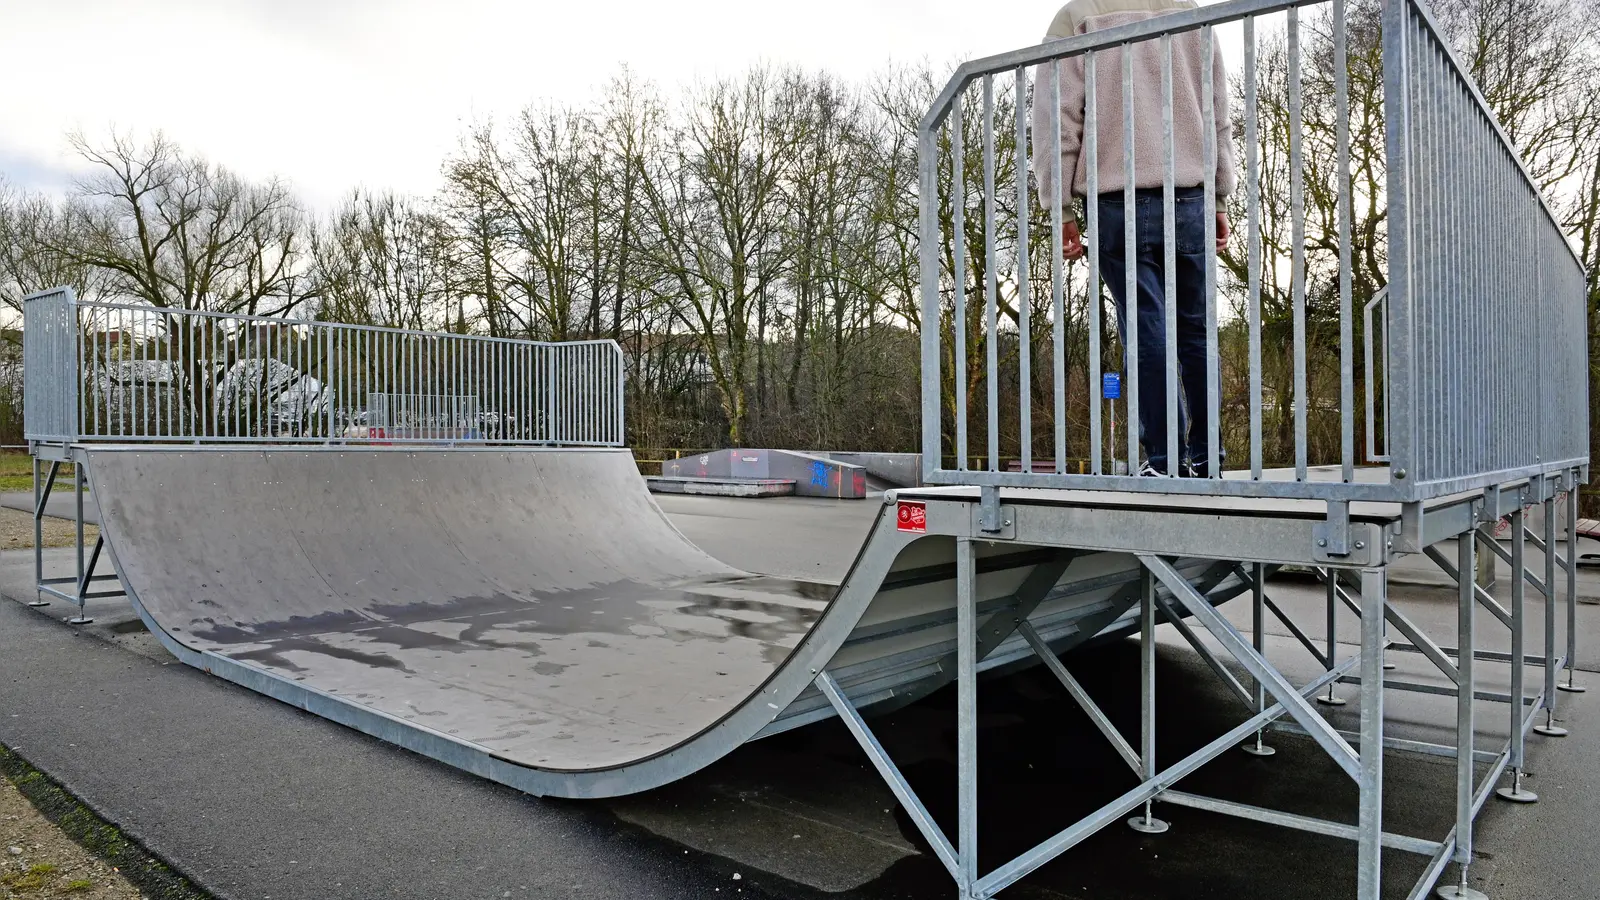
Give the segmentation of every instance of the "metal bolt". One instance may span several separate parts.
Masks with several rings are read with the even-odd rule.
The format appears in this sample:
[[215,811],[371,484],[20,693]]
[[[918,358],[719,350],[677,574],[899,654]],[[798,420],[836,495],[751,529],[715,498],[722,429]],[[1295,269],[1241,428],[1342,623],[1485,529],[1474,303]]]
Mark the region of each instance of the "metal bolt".
[[1327,539],[1319,539],[1316,544],[1320,547],[1327,547]]
[[1405,469],[1402,468],[1395,470],[1394,476],[1397,480],[1401,480],[1405,479],[1407,474]]
[[1354,547],[1359,550],[1364,549],[1365,545],[1363,541],[1356,541]]

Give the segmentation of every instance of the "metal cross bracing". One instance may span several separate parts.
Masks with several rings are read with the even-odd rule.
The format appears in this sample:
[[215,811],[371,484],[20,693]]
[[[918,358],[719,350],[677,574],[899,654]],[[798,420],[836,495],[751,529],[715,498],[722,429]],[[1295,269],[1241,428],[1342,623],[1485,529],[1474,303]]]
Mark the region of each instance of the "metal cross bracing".
[[[86,613],[86,600],[126,596],[115,571],[99,572],[106,547],[104,536],[97,533],[91,549],[86,541],[84,508],[88,474],[81,458],[75,458],[68,448],[40,445],[31,460],[33,484],[33,543],[36,596],[28,605],[38,607],[48,606],[53,599],[77,605],[77,614],[65,620],[72,625],[90,624],[93,620]],[[46,577],[44,570],[43,525],[48,503],[53,493],[64,463],[72,464],[75,570],[75,575]],[[110,589],[90,590],[107,582],[115,583]]]
[[[926,505],[929,530],[956,540],[958,805],[953,836],[937,822],[829,670],[818,671],[815,681],[953,879],[961,900],[989,899],[1105,827],[1121,822],[1152,836],[1168,830],[1156,804],[1167,803],[1357,842],[1356,898],[1378,900],[1385,850],[1425,856],[1428,864],[1406,897],[1427,897],[1453,864],[1457,871],[1437,893],[1446,899],[1484,896],[1470,886],[1474,822],[1491,793],[1518,804],[1538,800],[1523,784],[1528,735],[1561,736],[1553,721],[1560,689],[1574,689],[1576,542],[1576,485],[1584,474],[1577,469],[1426,503],[1357,509],[1358,534],[1376,536],[1350,564],[1329,566],[1311,550],[1319,522],[1298,504],[1267,501],[1222,517],[1187,502],[1170,505],[1114,503],[1064,493],[1059,504],[1041,503],[1032,489],[1008,493],[998,503],[999,535],[982,530],[979,491],[948,488],[899,493]],[[986,616],[976,601],[977,545],[1014,542],[1073,551],[1103,551],[1113,543],[1139,560],[1140,722],[1137,734],[1123,734],[1037,634],[1024,607],[1007,611],[997,630],[1018,632],[1131,771],[1130,787],[1120,796],[1000,866],[980,872],[977,857],[980,817],[977,679],[999,615]],[[1330,821],[1183,791],[1178,783],[1207,763],[1233,750],[1271,757],[1270,730],[1309,736],[1358,787],[1353,821]],[[1238,724],[1178,761],[1156,760],[1155,735],[1162,718],[1155,688],[1156,627],[1170,623],[1248,710]],[[1386,831],[1382,820],[1385,754],[1415,754],[1456,759],[1452,797],[1454,827],[1443,836],[1423,837]],[[1457,584],[1457,630],[1453,644],[1440,643],[1389,600],[1389,564],[1398,556],[1419,553],[1431,557]],[[1244,545],[1222,533],[1219,542],[1233,553],[1204,573],[1229,570],[1249,586],[1251,633],[1247,635],[1225,618],[1171,559],[1218,540],[1220,531],[1246,536]],[[1393,690],[1455,695],[1455,741],[1434,743],[1391,736],[1385,726],[1385,692]],[[1320,644],[1273,599],[1269,576],[1284,564],[1310,568],[1327,587],[1329,638]],[[1277,618],[1322,670],[1314,678],[1295,684],[1266,652],[1267,617]],[[1492,552],[1512,567],[1509,610],[1472,581],[1478,552]],[[1419,654],[1439,669],[1444,685],[1386,676],[1388,652]],[[1339,685],[1353,686],[1360,722],[1354,730],[1338,728],[1320,713],[1312,697],[1339,702]],[[1504,742],[1484,748],[1476,733],[1484,727],[1473,701],[1505,705]],[[1360,625],[1359,647],[1342,657],[1330,629],[1343,606]],[[1478,619],[1480,607],[1510,631],[1510,653],[1484,649]],[[1542,637],[1526,634],[1526,595],[1529,584],[1544,605]],[[1481,690],[1480,666],[1509,667],[1510,692]],[[1504,517],[1510,519],[1509,549],[1500,547],[1489,526]],[[1545,552],[1542,575],[1526,565],[1527,545]],[[1543,535],[1529,532],[1526,512],[1538,506],[1543,514]],[[1566,609],[1565,646],[1557,641],[1560,606]],[[1103,526],[1094,532],[1079,527],[1085,514]]]

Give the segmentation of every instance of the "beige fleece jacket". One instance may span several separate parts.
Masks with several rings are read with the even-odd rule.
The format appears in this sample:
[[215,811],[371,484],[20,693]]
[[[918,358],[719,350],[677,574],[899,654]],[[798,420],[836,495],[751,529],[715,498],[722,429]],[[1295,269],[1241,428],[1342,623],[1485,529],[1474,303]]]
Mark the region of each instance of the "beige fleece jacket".
[[[1230,133],[1228,80],[1219,47],[1213,53],[1214,122],[1205,123],[1201,105],[1203,49],[1199,31],[1188,31],[1172,38],[1174,158],[1175,186],[1198,186],[1204,183],[1204,128],[1216,129],[1216,193],[1221,198],[1236,187],[1235,158]],[[1035,67],[1032,112],[1032,162],[1041,206],[1050,207],[1055,191],[1050,163],[1052,145],[1049,132],[1050,68],[1060,71],[1062,172],[1071,188],[1063,199],[1070,207],[1070,195],[1086,196],[1088,176],[1084,150],[1086,97],[1084,56],[1080,55]],[[1162,125],[1162,52],[1159,38],[1133,44],[1134,187],[1154,188],[1163,186],[1166,162]],[[1096,89],[1098,193],[1120,192],[1125,187],[1122,52],[1121,47],[1096,52]],[[1095,31],[1196,7],[1192,0],[1072,0],[1056,14],[1044,41]]]

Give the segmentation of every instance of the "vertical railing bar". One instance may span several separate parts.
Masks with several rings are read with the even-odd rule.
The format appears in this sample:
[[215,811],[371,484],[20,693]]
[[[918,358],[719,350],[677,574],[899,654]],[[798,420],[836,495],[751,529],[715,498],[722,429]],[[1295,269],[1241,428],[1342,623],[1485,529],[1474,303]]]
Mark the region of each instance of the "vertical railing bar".
[[1139,365],[1137,261],[1137,216],[1136,191],[1134,95],[1132,59],[1133,47],[1130,42],[1121,45],[1123,117],[1124,126],[1123,151],[1124,291],[1122,308],[1119,312],[1123,326],[1124,369],[1127,375],[1128,474],[1136,475],[1140,468],[1140,388]]
[[163,438],[173,433],[173,398],[171,393],[174,388],[172,361],[174,350],[171,343],[172,333],[170,322],[173,316],[170,310],[160,310],[155,313],[161,324],[157,332],[161,336],[158,348],[158,361],[161,374],[161,383],[158,393],[164,401],[164,419],[158,414],[157,428]]
[[1297,482],[1307,479],[1307,424],[1309,401],[1307,384],[1304,235],[1305,231],[1302,135],[1303,122],[1301,57],[1298,7],[1290,7],[1287,13],[1287,54],[1289,106],[1290,178],[1292,237],[1291,287],[1293,312],[1295,475]]
[[986,372],[987,466],[992,471],[998,471],[999,443],[998,346],[998,272],[995,233],[996,225],[996,168],[993,76],[987,73],[983,78],[983,103],[984,229],[986,281],[985,286]]
[[1163,265],[1165,278],[1163,304],[1163,341],[1165,356],[1165,377],[1164,381],[1166,432],[1165,450],[1166,458],[1164,474],[1173,478],[1180,476],[1184,461],[1180,454],[1180,441],[1186,445],[1180,430],[1180,408],[1177,336],[1177,264],[1175,214],[1175,181],[1176,153],[1174,131],[1172,52],[1172,35],[1166,32],[1160,37],[1162,92],[1162,117],[1164,165],[1162,188]]
[[951,165],[951,195],[953,270],[953,347],[956,442],[955,453],[957,470],[967,470],[968,435],[967,430],[968,363],[966,356],[967,318],[965,211],[966,200],[964,164],[964,141],[963,90],[953,97],[950,119]]
[[89,359],[88,364],[91,381],[92,435],[101,436],[100,414],[102,390],[102,382],[105,382],[105,389],[109,391],[109,373],[103,361],[105,357],[99,349],[104,340],[105,329],[99,325],[101,309],[89,308]]
[[1067,446],[1066,439],[1066,386],[1064,349],[1065,337],[1065,302],[1064,298],[1062,238],[1064,214],[1063,203],[1071,200],[1070,186],[1063,186],[1060,71],[1063,61],[1058,59],[1049,64],[1053,76],[1050,82],[1050,166],[1053,188],[1051,200],[1051,238],[1045,243],[1050,249],[1052,289],[1053,437],[1056,474],[1065,474]]
[[1216,176],[1218,152],[1218,130],[1215,106],[1216,60],[1215,34],[1211,25],[1201,28],[1202,52],[1202,103],[1204,184],[1205,256],[1206,399],[1207,425],[1205,436],[1207,451],[1205,462],[1207,478],[1221,478],[1220,381],[1220,354],[1217,315],[1217,213]]
[[1084,54],[1085,112],[1084,137],[1085,141],[1086,179],[1085,209],[1087,224],[1085,243],[1088,266],[1088,276],[1085,298],[1088,328],[1089,381],[1088,385],[1090,434],[1090,468],[1093,475],[1102,475],[1102,435],[1103,387],[1101,332],[1101,303],[1099,289],[1098,148],[1097,71],[1097,54],[1092,49]]
[[127,312],[126,317],[129,324],[128,331],[132,343],[128,353],[130,368],[127,381],[131,397],[131,412],[130,427],[133,437],[143,436],[145,432],[143,417],[146,413],[147,403],[143,402],[144,378],[141,356],[142,336],[139,331],[141,316],[133,312]]
[[1028,176],[1027,91],[1027,68],[1019,67],[1015,70],[1014,91],[1015,131],[1015,150],[1017,241],[1016,267],[1019,377],[1019,452],[1021,472],[1032,473],[1031,368],[1032,361],[1029,238],[1029,212],[1031,208]]
[[939,261],[942,233],[938,210],[938,187],[937,132],[933,126],[921,126],[918,133],[919,286],[920,350],[923,472],[928,473],[942,470],[942,400],[940,386],[941,363],[940,332]]

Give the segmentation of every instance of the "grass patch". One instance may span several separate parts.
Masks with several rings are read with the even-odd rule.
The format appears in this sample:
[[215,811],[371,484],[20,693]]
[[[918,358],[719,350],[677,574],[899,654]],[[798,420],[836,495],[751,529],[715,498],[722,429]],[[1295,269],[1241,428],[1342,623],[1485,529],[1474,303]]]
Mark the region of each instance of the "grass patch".
[[[33,458],[25,452],[6,451],[0,453],[0,492],[31,492],[33,488],[31,463]],[[56,489],[71,490],[74,466],[69,463],[63,463],[57,476]]]
[[[9,779],[45,818],[90,852],[117,868],[124,877],[149,900],[215,900],[214,896],[159,860],[136,841],[102,818],[53,780],[6,747],[0,744],[0,774]],[[37,878],[39,883],[28,888],[18,884],[8,885],[14,890],[32,890],[43,884],[45,874],[36,874],[30,869],[29,873],[15,876],[19,879]],[[94,885],[80,878],[88,886],[74,890],[86,890]]]
[[30,873],[20,874],[9,874],[4,878],[0,878],[0,884],[18,892],[25,890],[37,890],[45,885],[45,875]]
[[68,892],[82,892],[94,889],[94,883],[88,879],[79,878],[68,881],[63,887],[63,891]]
[[[26,453],[20,453],[15,450],[0,451],[0,493],[27,492],[34,490],[34,459]],[[61,471],[56,472],[56,490],[72,490],[72,463],[61,463]],[[39,477],[46,477],[50,472],[50,467],[46,463]]]

